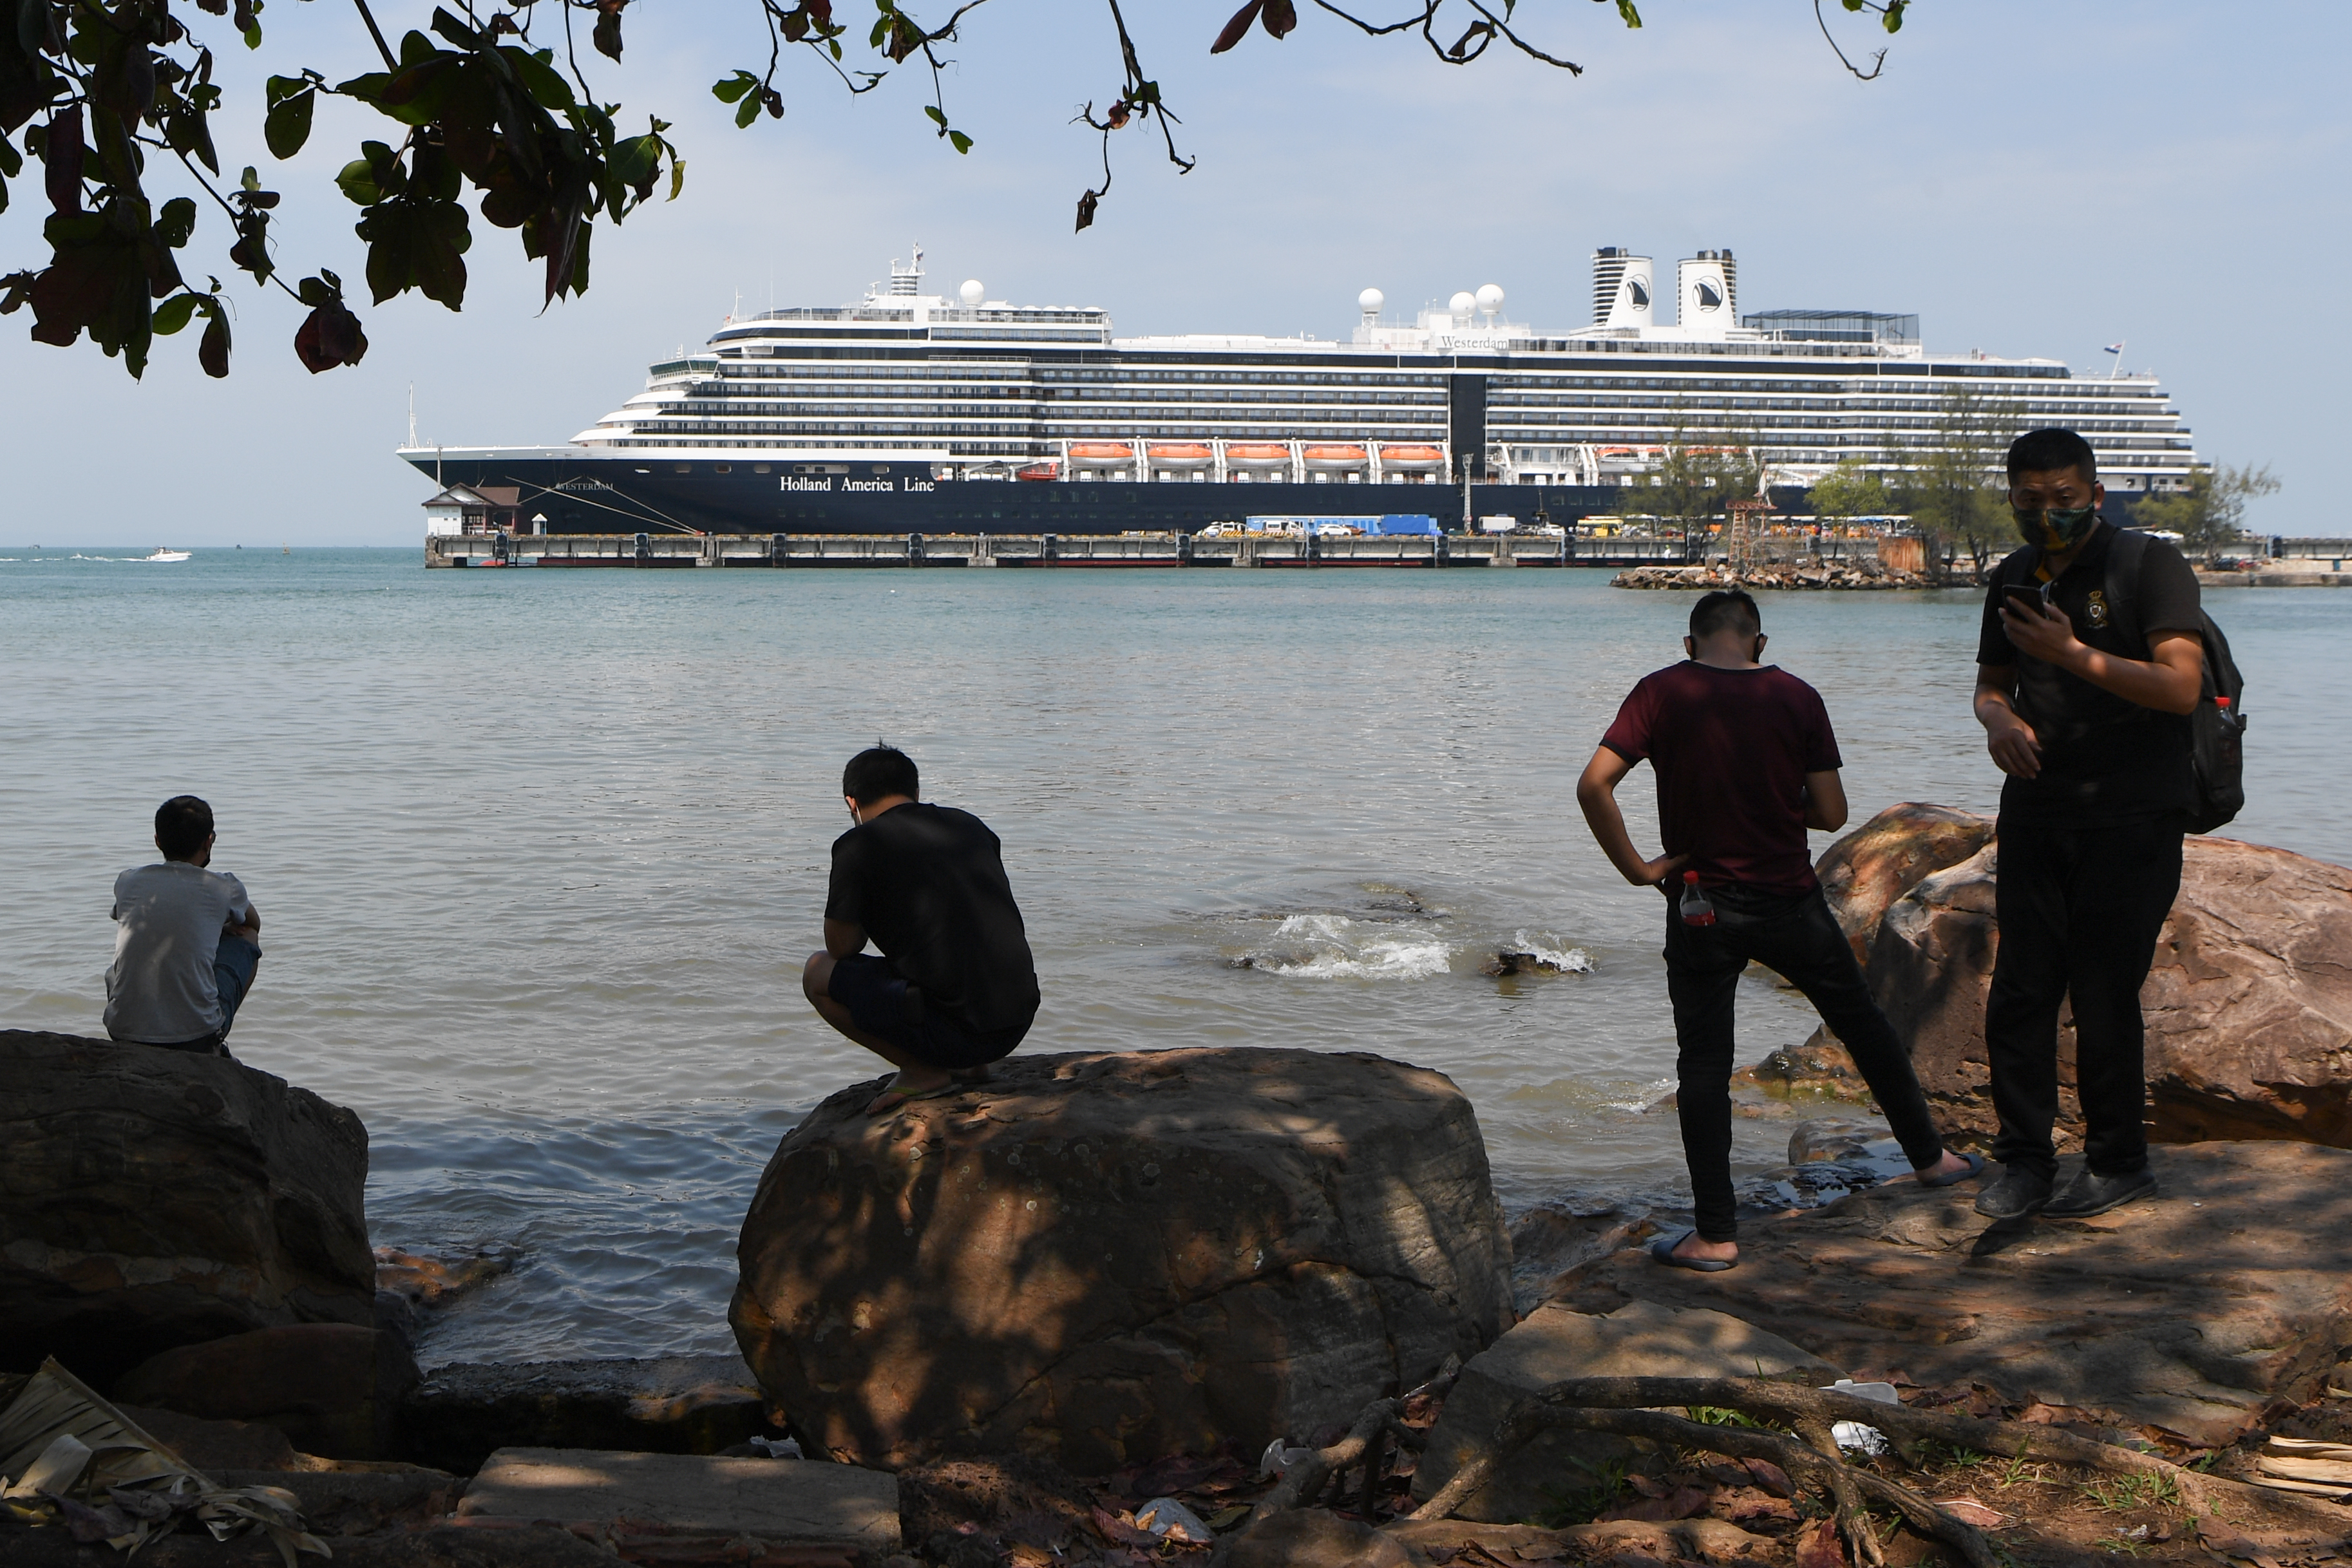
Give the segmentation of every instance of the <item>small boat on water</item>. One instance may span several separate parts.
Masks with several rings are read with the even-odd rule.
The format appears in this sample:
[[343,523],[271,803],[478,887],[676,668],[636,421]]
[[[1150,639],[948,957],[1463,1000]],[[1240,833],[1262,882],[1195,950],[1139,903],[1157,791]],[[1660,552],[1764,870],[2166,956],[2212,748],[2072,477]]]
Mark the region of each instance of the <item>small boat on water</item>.
[[159,546],[150,555],[140,559],[144,561],[154,562],[176,562],[190,559],[192,551],[175,550]]

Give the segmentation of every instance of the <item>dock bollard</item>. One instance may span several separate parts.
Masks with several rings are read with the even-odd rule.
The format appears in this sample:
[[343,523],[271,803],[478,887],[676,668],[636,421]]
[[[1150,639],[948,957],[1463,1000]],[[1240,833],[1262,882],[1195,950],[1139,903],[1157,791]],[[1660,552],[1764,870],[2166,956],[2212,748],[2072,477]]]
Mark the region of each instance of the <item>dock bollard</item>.
[[649,538],[646,533],[639,532],[635,537],[635,559],[641,563],[651,559]]
[[1051,562],[1057,559],[1057,536],[1052,533],[1047,533],[1042,536],[1041,544],[1041,561]]
[[779,533],[770,535],[768,555],[768,562],[771,567],[782,567],[788,564],[788,540],[786,535]]
[[919,532],[910,532],[907,538],[907,564],[911,568],[925,565],[925,555],[923,537]]

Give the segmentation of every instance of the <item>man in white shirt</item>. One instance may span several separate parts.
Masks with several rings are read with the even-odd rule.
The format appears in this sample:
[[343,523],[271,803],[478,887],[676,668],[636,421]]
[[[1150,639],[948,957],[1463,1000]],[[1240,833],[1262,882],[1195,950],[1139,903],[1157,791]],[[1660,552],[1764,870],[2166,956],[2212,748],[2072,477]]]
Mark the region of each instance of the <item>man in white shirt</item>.
[[207,870],[215,838],[213,812],[205,800],[183,795],[165,802],[155,813],[155,842],[164,861],[123,872],[116,881],[111,917],[119,924],[115,956],[108,974],[105,1023],[111,1039],[227,1056],[225,1038],[257,970],[259,917],[236,876]]

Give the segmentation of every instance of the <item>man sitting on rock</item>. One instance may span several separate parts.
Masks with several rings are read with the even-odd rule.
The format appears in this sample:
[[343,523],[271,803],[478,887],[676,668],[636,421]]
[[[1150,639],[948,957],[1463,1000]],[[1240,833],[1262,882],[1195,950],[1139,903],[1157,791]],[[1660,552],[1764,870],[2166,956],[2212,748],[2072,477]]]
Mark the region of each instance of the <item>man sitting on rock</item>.
[[[1691,612],[1685,662],[1645,676],[1625,701],[1578,784],[1578,800],[1600,847],[1631,883],[1660,887],[1667,895],[1665,967],[1678,1046],[1678,1119],[1693,1185],[1696,1228],[1663,1237],[1651,1249],[1659,1262],[1709,1272],[1737,1264],[1736,1207],[1729,1166],[1735,988],[1751,959],[1774,970],[1802,992],[1853,1057],[1923,1186],[1948,1186],[1980,1173],[1982,1157],[1947,1152],[1901,1042],[1869,993],[1849,944],[1824,900],[1809,852],[1806,830],[1837,831],[1848,818],[1834,735],[1819,693],[1793,675],[1759,663],[1766,641],[1754,599],[1738,590],[1707,592]],[[1654,767],[1664,856],[1645,860],[1633,846],[1612,791],[1645,757]]]
[[[2007,453],[2011,507],[2026,544],[1995,569],[1983,614],[1974,704],[1993,761],[2007,777],[2000,796],[1996,910],[2000,939],[1987,1001],[1984,1032],[2003,1175],[1978,1198],[1977,1211],[1998,1219],[2092,1217],[2153,1192],[2145,1131],[2144,1023],[2139,993],[2181,879],[2183,837],[2195,800],[2189,718],[2203,693],[2202,615],[2197,578],[2179,551],[2159,538],[2131,540],[2137,563],[2127,580],[2109,560],[2118,531],[2098,515],[2104,497],[2091,445],[2074,431],[2043,428],[2018,437]],[[2061,999],[2072,999],[2085,1167],[2055,1199],[2056,1030]]]
[[[986,1077],[986,1067],[1013,1051],[1031,1026],[1041,998],[1021,915],[1013,898],[997,836],[971,812],[919,802],[919,772],[911,758],[881,745],[854,756],[844,771],[844,799],[856,825],[835,841],[824,927],[825,948],[808,956],[803,990],[819,1013],[838,1031],[899,1069],[867,1111],[877,1116],[911,1100],[935,1097]],[[882,956],[863,953],[870,936]]]
[[163,802],[154,816],[154,841],[163,862],[126,871],[117,878],[111,915],[118,925],[114,960],[108,973],[105,1025],[111,1039],[226,1057],[226,1037],[257,971],[259,916],[237,877],[208,869],[215,837],[213,811],[204,800],[185,794]]

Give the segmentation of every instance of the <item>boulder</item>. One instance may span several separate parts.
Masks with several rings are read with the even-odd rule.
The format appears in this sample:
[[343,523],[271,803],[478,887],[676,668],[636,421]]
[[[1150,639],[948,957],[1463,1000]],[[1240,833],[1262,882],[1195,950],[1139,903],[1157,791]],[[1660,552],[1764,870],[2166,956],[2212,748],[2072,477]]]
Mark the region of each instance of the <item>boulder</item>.
[[[2152,1137],[2164,1142],[2279,1138],[2352,1147],[2352,871],[2276,849],[2215,838],[2187,840],[2181,890],[2162,930],[2141,999],[2147,1021]],[[1874,992],[1907,1043],[1923,1086],[1952,1128],[1988,1136],[1994,1130],[1982,1018],[1999,938],[1993,906],[1999,847],[1990,846],[1967,861],[1923,880],[1886,912],[1867,969]],[[2071,1016],[2062,1015],[2059,1042],[2063,1126],[2079,1143]]]
[[302,1452],[344,1460],[389,1458],[396,1447],[400,1406],[420,1380],[404,1340],[390,1332],[348,1324],[310,1323],[259,1330],[162,1353],[127,1372],[115,1384],[115,1394],[131,1405],[153,1406],[207,1420],[257,1423],[278,1429]]
[[714,1547],[745,1536],[776,1546],[798,1542],[845,1543],[877,1556],[896,1550],[901,1534],[897,1479],[879,1471],[815,1461],[512,1448],[493,1454],[456,1507],[460,1520],[553,1521],[564,1524],[608,1524],[623,1520],[661,1527],[666,1533],[715,1535]]
[[2352,1340],[2352,1152],[2283,1141],[2161,1145],[2151,1151],[2158,1194],[2086,1221],[1992,1224],[1972,1211],[1979,1183],[1940,1190],[1892,1182],[1811,1213],[1743,1225],[1739,1268],[1718,1275],[1663,1268],[1638,1250],[1591,1263],[1561,1286],[1560,1303],[1582,1312],[1612,1312],[1632,1301],[1718,1309],[1867,1379],[1896,1375],[1922,1386],[1980,1384],[2011,1406],[2049,1405],[2075,1425],[2137,1429],[2200,1448],[2225,1444],[2260,1425],[2275,1400],[2299,1406],[2317,1397]]
[[711,1454],[772,1430],[762,1392],[740,1359],[732,1355],[502,1364],[454,1364],[435,1369],[407,1400],[402,1415],[402,1448],[405,1456],[437,1468],[468,1475],[501,1448],[603,1448],[663,1453]]
[[1969,858],[1993,839],[1995,820],[1937,805],[1906,802],[1889,807],[1832,844],[1816,863],[1816,873],[1827,899],[1860,962],[1867,964],[1880,919],[1890,905],[1927,876]]
[[1351,1418],[1367,1401],[1424,1381],[1449,1354],[1475,1354],[1510,1321],[1509,1246],[1471,1104],[1444,1075],[1369,1055],[1287,1049],[1202,1049],[1013,1058],[984,1085],[868,1119],[872,1083],[835,1093],[783,1139],[764,1172],[743,1228],[731,1321],[747,1362],[805,1439],[842,1460],[896,1467],[953,1452],[1031,1451],[1084,1475],[1234,1442],[1249,1451]]
[[0,1371],[30,1371],[49,1354],[97,1385],[163,1350],[268,1327],[306,1322],[371,1324],[373,1313],[373,1270],[363,1217],[367,1134],[356,1114],[271,1075],[227,1059],[49,1033],[0,1030]]
[[[1555,1382],[1580,1376],[1764,1376],[1824,1385],[1842,1375],[1836,1368],[1797,1345],[1720,1311],[1680,1308],[1636,1300],[1601,1316],[1554,1304],[1541,1307],[1465,1364],[1442,1411],[1413,1475],[1413,1497],[1426,1502],[1472,1455],[1486,1448],[1505,1414],[1515,1402]],[[1578,1492],[1592,1489],[1607,1464],[1626,1460],[1634,1451],[1629,1440],[1611,1435],[1553,1429],[1543,1433],[1500,1466],[1489,1483],[1469,1497],[1456,1511],[1465,1519],[1493,1523],[1527,1522],[1558,1513]]]

